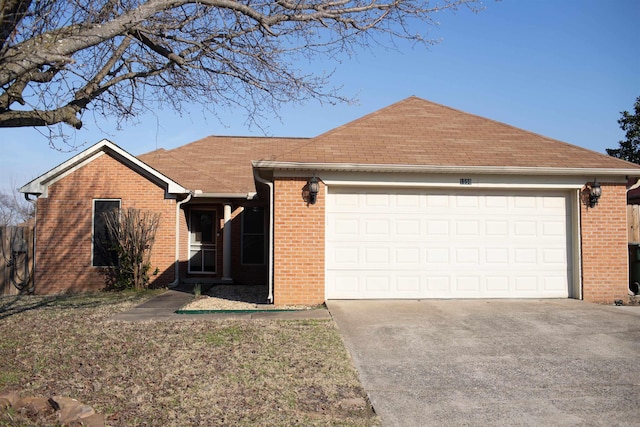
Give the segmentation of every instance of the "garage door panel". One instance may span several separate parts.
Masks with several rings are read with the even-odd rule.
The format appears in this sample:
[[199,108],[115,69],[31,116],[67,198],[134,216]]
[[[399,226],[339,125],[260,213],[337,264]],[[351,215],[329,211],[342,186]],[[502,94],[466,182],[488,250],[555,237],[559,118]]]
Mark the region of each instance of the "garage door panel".
[[417,219],[405,219],[399,218],[394,221],[395,227],[395,233],[396,235],[405,237],[406,236],[410,237],[415,236],[419,236],[420,234],[421,226],[420,228],[421,221]]
[[417,267],[420,265],[421,253],[421,249],[416,247],[398,247],[395,252],[395,263],[399,266],[405,267],[407,265],[412,265]]
[[405,190],[392,193],[385,189],[329,188],[327,204],[326,298],[458,298],[568,297],[568,224],[567,195],[562,193],[538,195],[531,192],[507,194],[500,192],[447,194],[443,191],[420,192],[415,190]]
[[335,236],[339,236],[343,239],[347,238],[347,236],[358,236],[359,232],[359,224],[360,220],[358,218],[348,217],[335,217],[330,224],[329,231],[334,233]]
[[408,275],[400,274],[396,276],[397,285],[397,289],[400,294],[404,294],[408,293],[412,295],[420,293],[421,283],[421,275],[418,274],[414,275]]
[[567,263],[566,251],[562,248],[543,248],[542,251],[542,256],[543,262],[547,265],[551,265],[555,264],[557,266],[564,267]]
[[502,275],[498,276],[494,275],[486,275],[486,287],[488,293],[503,294],[508,292],[509,288],[510,277],[507,275]]

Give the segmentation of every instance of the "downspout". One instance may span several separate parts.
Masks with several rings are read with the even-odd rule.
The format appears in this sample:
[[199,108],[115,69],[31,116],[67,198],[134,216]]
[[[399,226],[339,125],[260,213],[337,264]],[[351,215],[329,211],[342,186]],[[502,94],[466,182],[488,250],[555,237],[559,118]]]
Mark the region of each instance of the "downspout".
[[36,244],[37,222],[37,197],[33,200],[29,198],[30,194],[25,192],[24,196],[27,202],[31,203],[34,207],[34,217],[33,240],[33,263],[31,276],[32,282],[32,286],[28,289],[28,293],[32,294],[35,290],[36,280]]
[[256,169],[254,169],[254,176],[255,180],[268,186],[269,190],[269,232],[268,245],[269,249],[268,262],[268,296],[267,298],[269,303],[273,303],[274,299],[273,296],[273,249],[274,211],[273,206],[274,208],[273,182],[266,180],[259,176]]
[[176,203],[176,216],[175,223],[176,227],[175,236],[175,264],[174,262],[175,274],[174,272],[175,277],[174,281],[167,285],[169,289],[178,286],[179,282],[180,274],[179,268],[180,256],[180,214],[181,206],[185,203],[189,202],[193,196],[194,192],[189,192],[186,198],[181,201]]

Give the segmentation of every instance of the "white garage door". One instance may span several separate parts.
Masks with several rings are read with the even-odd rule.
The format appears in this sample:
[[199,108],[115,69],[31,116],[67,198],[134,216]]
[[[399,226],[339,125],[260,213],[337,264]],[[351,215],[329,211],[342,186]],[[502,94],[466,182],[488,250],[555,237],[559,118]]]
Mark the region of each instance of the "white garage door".
[[568,298],[569,281],[568,260],[569,237],[568,197],[566,193],[481,191],[400,190],[330,187],[327,201],[326,258],[326,299],[408,298]]

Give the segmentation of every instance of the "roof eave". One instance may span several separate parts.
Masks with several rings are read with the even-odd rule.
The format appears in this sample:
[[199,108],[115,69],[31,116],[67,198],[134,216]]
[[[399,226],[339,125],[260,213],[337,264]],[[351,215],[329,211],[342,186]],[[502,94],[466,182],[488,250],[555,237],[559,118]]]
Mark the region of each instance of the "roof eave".
[[437,173],[445,174],[458,173],[491,174],[526,175],[568,175],[572,176],[593,175],[598,177],[611,176],[621,176],[640,177],[640,168],[576,168],[542,167],[498,166],[457,166],[373,164],[333,163],[320,163],[269,161],[260,160],[252,162],[253,167],[259,169],[314,171],[363,172]]

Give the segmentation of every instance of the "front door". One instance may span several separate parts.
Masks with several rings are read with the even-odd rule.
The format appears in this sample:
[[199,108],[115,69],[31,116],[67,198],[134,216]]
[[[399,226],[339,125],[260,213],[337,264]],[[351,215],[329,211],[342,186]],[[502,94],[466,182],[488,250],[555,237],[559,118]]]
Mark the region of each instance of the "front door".
[[189,250],[189,273],[216,273],[216,232],[215,227],[216,215],[214,211],[208,211],[192,210],[190,213],[190,222],[189,227],[190,231]]

